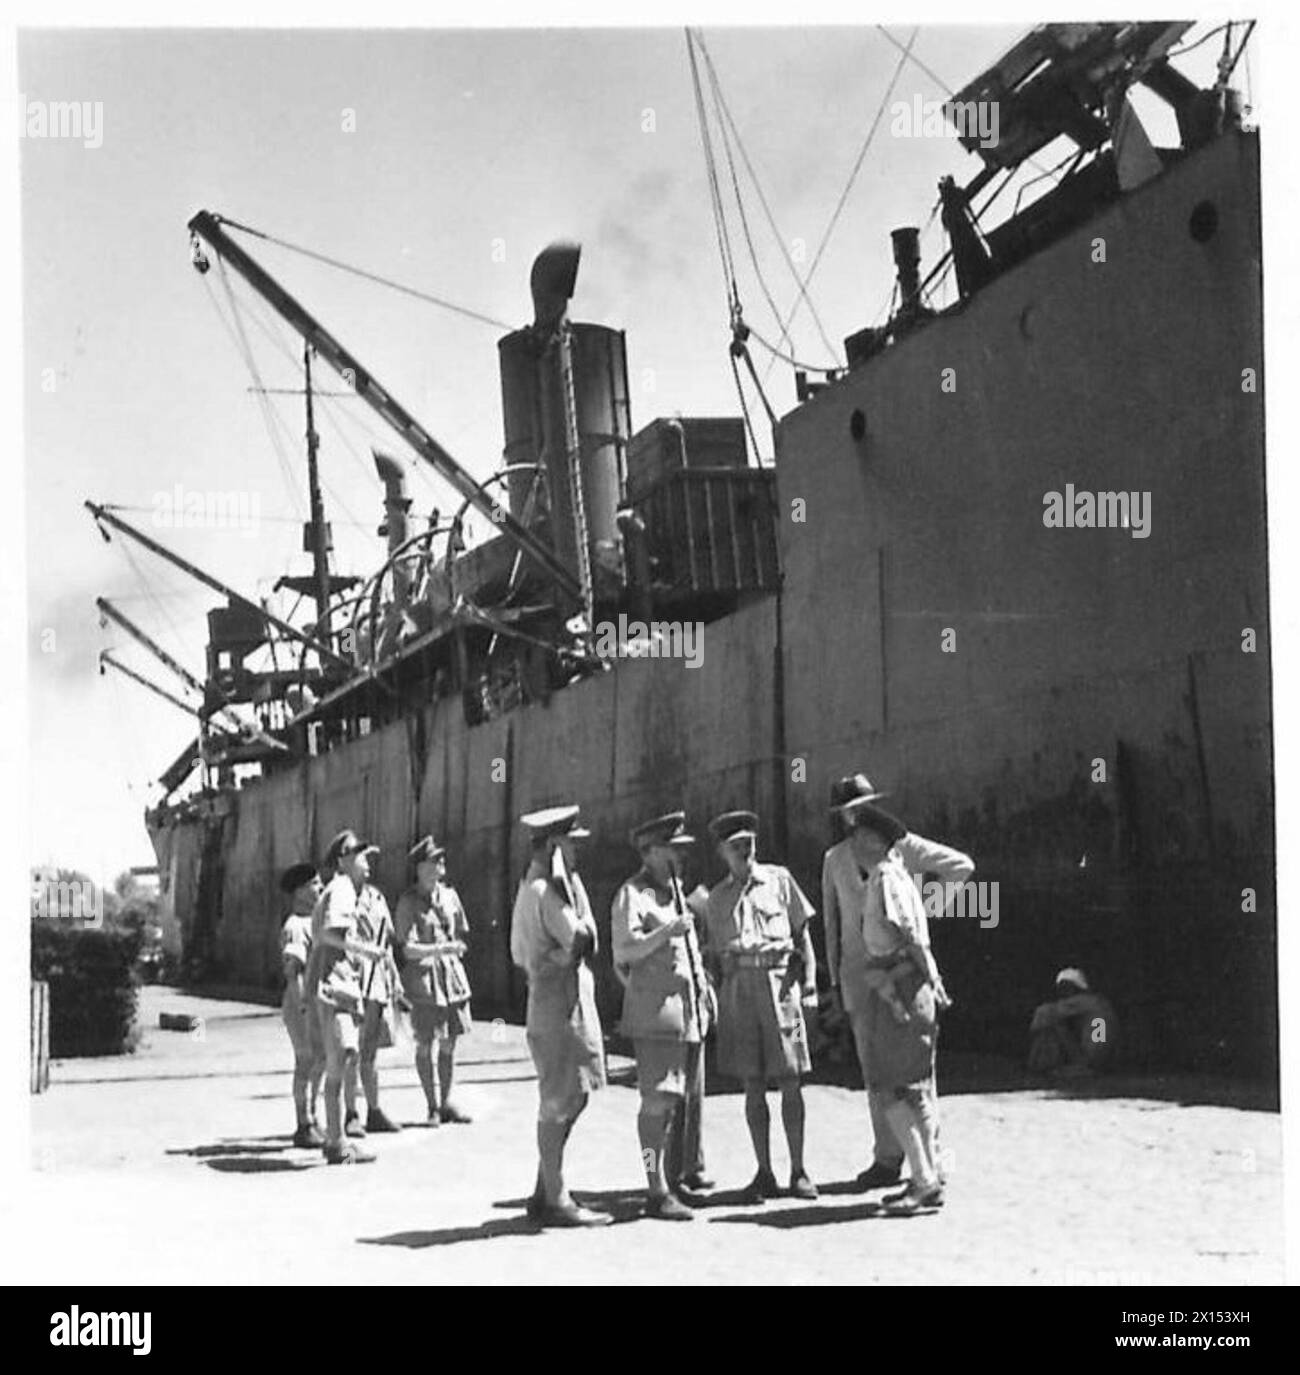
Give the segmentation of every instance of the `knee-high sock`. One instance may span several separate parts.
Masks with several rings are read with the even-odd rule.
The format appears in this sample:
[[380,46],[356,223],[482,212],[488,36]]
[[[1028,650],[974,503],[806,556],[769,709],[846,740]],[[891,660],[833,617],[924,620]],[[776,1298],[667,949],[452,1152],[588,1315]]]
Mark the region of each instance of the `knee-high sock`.
[[455,1040],[449,1037],[439,1042],[438,1049],[438,1071],[440,1084],[441,1104],[445,1107],[449,1102],[452,1092],[454,1077]]
[[327,1142],[332,1145],[338,1145],[343,1137],[342,1104],[341,1106],[342,1075],[335,1073],[327,1073],[323,1083],[325,1103],[326,1131]]
[[800,1086],[796,1080],[792,1087],[783,1087],[781,1101],[782,1118],[790,1155],[792,1175],[804,1174],[804,1163],[805,1107]]
[[437,1087],[434,1077],[432,1059],[432,1045],[427,1042],[418,1042],[415,1051],[415,1064],[419,1081],[425,1096],[428,1110],[431,1114],[438,1110],[439,1104]]
[[652,1194],[663,1195],[668,1189],[664,1165],[665,1145],[669,1123],[669,1115],[656,1111],[651,1111],[643,1106],[639,1112],[637,1121],[643,1166],[646,1174],[648,1187]]
[[358,1078],[357,1055],[353,1053],[346,1053],[342,1078],[342,1092],[347,1116],[357,1116]]
[[760,1083],[756,1085],[745,1084],[745,1116],[757,1162],[761,1170],[770,1171],[771,1167],[769,1134],[770,1128],[770,1119],[764,1086]]
[[296,1061],[293,1076],[293,1096],[297,1125],[302,1128],[307,1125],[311,1119],[308,1108],[308,1091],[311,1066],[301,1061]]
[[370,1110],[375,1111],[379,1109],[379,1084],[376,1059],[376,1049],[372,1047],[359,1057],[359,1073],[366,1103]]
[[539,1121],[537,1131],[540,1165],[540,1179],[545,1200],[548,1205],[556,1206],[570,1201],[564,1184],[562,1167],[564,1144],[572,1125],[571,1121],[562,1123]]

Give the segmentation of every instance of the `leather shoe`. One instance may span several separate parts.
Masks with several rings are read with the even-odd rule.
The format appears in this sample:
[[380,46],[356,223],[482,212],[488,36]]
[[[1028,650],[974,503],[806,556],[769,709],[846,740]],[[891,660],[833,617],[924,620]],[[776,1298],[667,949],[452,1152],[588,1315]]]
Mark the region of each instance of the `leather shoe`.
[[440,1113],[441,1121],[445,1123],[453,1123],[466,1124],[471,1123],[473,1119],[454,1104],[447,1104],[442,1107]]
[[876,1161],[869,1168],[858,1175],[856,1179],[857,1188],[864,1191],[897,1185],[901,1180],[902,1163],[892,1166]]
[[942,1207],[944,1203],[944,1192],[942,1186],[937,1185],[917,1187],[910,1180],[907,1188],[897,1194],[887,1196],[883,1201],[883,1207],[892,1214],[908,1215],[923,1211],[932,1211]]
[[369,1110],[366,1121],[366,1131],[377,1133],[397,1133],[402,1129],[395,1123],[379,1108],[374,1108]]
[[366,1130],[356,1113],[351,1113],[346,1116],[344,1130],[345,1137],[353,1138],[365,1138]]
[[569,1228],[602,1226],[611,1223],[612,1219],[608,1214],[600,1213],[581,1207],[571,1202],[544,1207],[539,1219],[544,1227]]
[[789,1190],[791,1196],[803,1200],[809,1201],[816,1200],[819,1196],[817,1188],[804,1171],[796,1175],[792,1175]]
[[743,1201],[747,1203],[761,1203],[767,1199],[779,1197],[780,1190],[774,1175],[770,1170],[760,1170],[743,1192]]
[[672,1193],[653,1194],[648,1197],[644,1216],[663,1220],[682,1221],[692,1221],[694,1216],[691,1210],[682,1200]]
[[374,1154],[348,1141],[343,1141],[338,1143],[328,1144],[324,1147],[324,1156],[328,1165],[363,1163],[372,1163],[376,1158]]
[[307,1123],[297,1128],[292,1141],[295,1148],[322,1148],[325,1143],[324,1135],[315,1123]]

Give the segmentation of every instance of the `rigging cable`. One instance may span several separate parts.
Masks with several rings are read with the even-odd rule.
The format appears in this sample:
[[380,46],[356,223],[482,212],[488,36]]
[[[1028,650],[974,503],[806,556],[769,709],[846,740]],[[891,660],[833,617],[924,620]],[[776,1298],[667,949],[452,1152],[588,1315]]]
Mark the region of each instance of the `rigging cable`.
[[[391,437],[375,430],[337,399],[317,391],[314,396],[320,403],[319,410],[329,421],[342,445],[356,462],[368,485],[374,481],[373,469],[339,424],[339,418],[345,418],[359,430],[371,446],[382,448],[391,443]],[[270,343],[286,358],[298,376],[304,374],[301,359],[275,330],[274,318],[260,312],[260,308],[249,313]],[[322,472],[320,481],[334,503],[348,516],[351,524],[361,529],[370,529],[369,525],[358,520],[332,485],[327,482]],[[419,464],[414,470],[422,475],[431,486],[438,475],[427,464]],[[432,487],[436,495],[442,495],[438,488]]]
[[[828,337],[814,303],[808,295],[778,227],[766,196],[727,102],[711,56],[702,36],[697,33],[696,39],[708,70],[713,95],[732,173],[733,187],[755,273],[773,314],[779,323],[781,317],[767,288],[751,237],[731,157],[727,133],[729,129],[754,188],[768,225],[799,291],[807,304],[824,345],[838,367],[838,353]],[[780,341],[783,345],[790,338],[783,330]]]
[[1198,48],[1229,27],[1229,22],[1215,27],[1190,44],[1168,50],[1165,54],[1166,58],[1184,55]]
[[304,511],[302,498],[293,479],[293,466],[279,428],[283,423],[265,395],[265,384],[257,365],[223,259],[218,257],[218,265],[231,316],[231,331],[238,351],[257,389],[255,395],[286,486],[296,509]]
[[[267,320],[262,313],[263,308],[257,303],[249,312],[250,317],[275,349],[282,353],[296,373],[305,380],[305,375],[301,359],[275,330],[273,321]],[[321,475],[322,484],[353,525],[362,526],[353,513]],[[351,445],[347,445],[369,482],[373,474]],[[278,411],[274,411],[277,422],[292,443],[294,439],[287,429],[287,424],[280,415]],[[314,392],[313,396],[321,399],[323,410],[325,398]]]
[[340,260],[224,217],[217,216],[218,221],[227,228],[237,230],[347,273],[492,327],[509,332],[514,326],[477,311],[388,278],[351,265]]
[[[848,177],[847,182],[822,237],[809,270],[802,280],[805,291],[813,278],[869,150],[894,90],[909,58],[919,30],[919,26],[914,28],[900,58]],[[798,312],[800,303],[804,299],[801,295],[796,301],[789,316],[783,324],[783,330],[788,330]],[[773,366],[770,362],[768,369],[769,374]]]
[[[729,355],[738,396],[756,461],[761,464],[761,452],[752,423],[738,370],[735,365],[736,349],[744,350],[744,340],[750,332],[744,323],[725,212],[695,49],[696,37],[688,27],[685,32],[691,69],[694,96],[715,228],[724,280],[724,287],[732,336]],[[770,415],[772,410],[763,397],[764,403]]]
[[729,317],[734,327],[739,314],[739,297],[722,199],[718,180],[716,164],[704,103],[692,30],[686,28],[686,35],[698,123],[703,151],[715,227],[724,278],[724,289],[727,299]]

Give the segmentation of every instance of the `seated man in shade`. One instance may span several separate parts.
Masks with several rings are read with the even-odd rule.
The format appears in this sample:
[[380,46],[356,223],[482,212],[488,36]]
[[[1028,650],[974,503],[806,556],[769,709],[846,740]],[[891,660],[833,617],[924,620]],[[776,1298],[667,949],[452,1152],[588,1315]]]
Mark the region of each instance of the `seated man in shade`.
[[1054,999],[1040,1005],[1034,1012],[1030,1028],[1029,1068],[1035,1072],[1056,1074],[1066,1078],[1087,1076],[1106,1065],[1114,1056],[1118,1029],[1114,1009],[1108,999],[1092,990],[1083,970],[1067,967],[1056,975]]

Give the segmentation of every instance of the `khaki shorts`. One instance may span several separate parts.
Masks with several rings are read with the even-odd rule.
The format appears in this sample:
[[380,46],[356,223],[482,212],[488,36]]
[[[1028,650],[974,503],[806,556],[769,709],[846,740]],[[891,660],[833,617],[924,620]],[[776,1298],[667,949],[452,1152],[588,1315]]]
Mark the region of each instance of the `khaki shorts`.
[[463,1003],[443,1008],[433,1001],[413,1002],[410,1015],[412,1031],[418,1044],[439,1040],[453,1040],[469,1032],[472,1026],[468,1004]]
[[359,1026],[353,1014],[339,1010],[320,1002],[317,1007],[319,1025],[327,1060],[332,1061],[341,1058],[344,1053],[359,1051]]
[[661,1094],[684,1097],[687,1091],[688,1061],[691,1044],[684,1041],[646,1038],[634,1040],[634,1046],[639,1091],[643,1098],[653,1094]]

